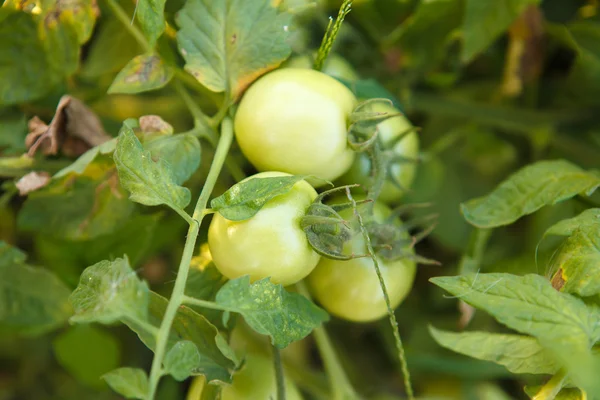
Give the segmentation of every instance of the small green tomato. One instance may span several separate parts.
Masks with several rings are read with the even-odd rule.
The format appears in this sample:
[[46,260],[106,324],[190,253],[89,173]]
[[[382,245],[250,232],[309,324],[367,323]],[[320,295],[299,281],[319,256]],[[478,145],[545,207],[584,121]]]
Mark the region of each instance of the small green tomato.
[[[368,187],[371,180],[371,161],[366,153],[357,154],[355,161],[347,173],[339,180],[344,183],[351,184],[357,183]],[[400,135],[413,128],[410,122],[403,116],[399,115],[384,121],[378,125],[378,135],[384,147]],[[402,161],[393,163],[390,173],[403,189],[409,189],[414,179],[416,172],[416,163],[412,161]],[[417,158],[419,150],[419,137],[414,131],[407,135],[393,146],[393,155],[413,160]],[[387,204],[397,203],[405,192],[392,182],[388,176],[378,199]],[[374,103],[365,111],[395,113],[400,112],[395,107],[384,103]]]
[[[381,287],[371,257],[355,258],[347,261],[330,259],[323,256],[316,268],[307,279],[311,291],[316,300],[330,313],[338,317],[355,322],[367,322],[379,319],[387,314],[387,308]],[[377,256],[379,267],[387,289],[392,308],[396,308],[407,295],[412,287],[416,271],[415,261],[404,259],[389,261]],[[344,249],[347,254],[366,254],[367,250],[363,236],[357,233]],[[376,220],[380,222],[392,211],[382,203],[377,202],[374,206],[374,215]],[[341,216],[347,220],[352,217],[353,209],[347,209],[340,212]]]
[[[287,285],[293,284],[304,278],[313,270],[320,258],[310,245],[300,225],[300,220],[317,195],[313,187],[304,180],[296,183],[288,193],[275,197],[268,202],[250,219],[242,221],[229,221],[218,213],[214,215],[208,231],[208,243],[215,265],[223,275],[231,280],[249,274],[252,281],[270,277],[272,282]],[[263,178],[289,175],[281,172],[262,172],[245,179]]]
[[298,175],[311,175],[330,181],[336,179],[348,170],[354,159],[354,153],[347,144],[347,134],[348,120],[356,105],[356,99],[352,92],[337,80],[323,73],[307,69],[285,68],[269,73],[254,83],[243,96],[236,114],[234,123],[236,138],[241,150],[251,163],[260,171],[280,171]]

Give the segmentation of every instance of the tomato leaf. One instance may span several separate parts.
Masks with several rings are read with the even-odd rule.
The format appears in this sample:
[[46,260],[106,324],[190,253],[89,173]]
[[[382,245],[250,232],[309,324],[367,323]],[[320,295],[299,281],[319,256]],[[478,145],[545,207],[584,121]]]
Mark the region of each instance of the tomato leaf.
[[[181,306],[178,310],[173,323],[167,346],[170,351],[181,340],[191,342],[196,346],[199,357],[193,368],[193,375],[201,374],[205,376],[208,382],[231,382],[231,375],[229,370],[235,366],[234,362],[221,351],[222,343],[217,342],[220,334],[216,327],[209,322],[205,317],[186,306]],[[148,310],[150,323],[158,326],[162,320],[168,304],[168,300],[154,292],[150,292],[150,301]],[[139,337],[148,348],[154,351],[156,343],[155,336],[147,331],[143,327],[138,325],[135,321],[127,320],[125,322]]]
[[186,62],[185,69],[207,88],[215,92],[226,92],[229,98],[236,100],[246,88],[261,75],[279,66],[290,55],[291,50],[286,41],[288,36],[287,27],[290,23],[289,15],[282,13],[278,14],[270,0],[188,0],[177,16],[176,21],[180,28],[177,34],[179,49]]
[[550,259],[549,270],[553,275],[552,281],[555,288],[569,293],[573,293],[582,296],[591,296],[600,293],[600,209],[588,209],[576,217],[564,220],[552,226],[544,233],[544,237],[552,235],[568,236]]
[[306,178],[306,175],[297,175],[295,176],[283,176],[259,178],[254,178],[235,184],[222,195],[216,198],[211,201],[211,208],[219,213],[225,218],[234,221],[240,221],[248,219],[252,217],[269,201],[275,197],[288,193],[296,183]]
[[216,295],[216,303],[229,310],[240,313],[255,331],[262,334],[271,336],[272,343],[279,348],[285,348],[291,343],[307,336],[313,329],[329,319],[328,314],[320,308],[300,294],[287,292],[281,285],[275,285],[267,278],[263,279],[251,284],[249,276],[244,276],[227,282]]
[[201,146],[197,137],[190,133],[175,134],[169,134],[163,135],[147,140],[142,141],[144,148],[149,151],[154,159],[164,159],[171,166],[174,182],[180,185],[187,181],[199,167],[201,159]]
[[0,326],[11,331],[28,335],[40,335],[51,331],[64,324],[73,312],[68,302],[69,290],[64,283],[51,272],[42,268],[25,265],[25,254],[19,250],[8,245],[4,241],[0,241],[0,297],[4,300],[0,306]]
[[590,195],[600,184],[600,176],[590,172],[585,171],[571,163],[564,160],[555,160],[553,161],[542,161],[526,166],[509,177],[486,196],[470,200],[465,203],[461,204],[461,211],[468,222],[480,228],[491,228],[510,224],[525,215],[530,214],[547,205],[552,205],[580,194]]
[[127,199],[126,194],[119,186],[115,169],[105,169],[103,165],[96,164],[97,170],[93,173],[100,172],[97,176],[81,176],[74,179],[64,178],[53,181],[49,186],[29,194],[25,203],[18,216],[18,226],[25,231],[44,233],[56,237],[74,240],[87,240],[113,232],[117,227],[124,223],[131,214],[134,205]]
[[146,322],[148,315],[149,291],[147,283],[139,279],[129,265],[128,257],[118,258],[113,261],[102,261],[85,269],[81,276],[79,285],[68,299],[75,310],[75,315],[69,320],[74,323],[82,323],[97,322],[109,324],[124,318],[130,318]]
[[77,160],[67,167],[63,168],[53,176],[53,179],[61,178],[71,173],[79,175],[83,174],[86,169],[95,159],[99,155],[104,155],[113,153],[116,147],[117,139],[114,138],[90,149],[80,156]]
[[137,2],[137,18],[144,33],[149,43],[150,47],[154,47],[158,38],[161,36],[165,29],[165,24],[164,11],[166,0],[141,0]]
[[78,325],[70,327],[52,342],[54,353],[59,364],[79,381],[85,384],[99,389],[105,387],[100,377],[104,374],[118,367],[121,353],[120,348],[120,343],[113,334],[92,325]]
[[102,376],[102,377],[112,389],[126,398],[131,399],[145,399],[148,391],[148,378],[145,371],[138,368],[123,367],[112,371]]
[[521,335],[480,332],[464,332],[458,333],[440,330],[430,326],[429,330],[436,342],[447,349],[481,360],[491,361],[504,366],[512,373],[521,374],[555,374],[560,368],[551,353],[544,349],[535,338]]
[[[584,400],[587,398],[582,396],[582,394],[580,390],[576,388],[563,388],[552,400]],[[524,392],[530,397],[528,398],[534,399],[534,397],[543,387],[542,385],[530,386],[529,385],[524,387]]]
[[169,351],[166,355],[164,362],[165,371],[172,376],[178,381],[182,381],[192,375],[200,362],[200,355],[196,346],[193,342],[185,340],[176,343]]
[[[153,54],[147,54],[134,57],[117,75],[108,90],[109,94],[119,93],[132,94],[155,90],[164,87],[172,78],[174,73],[171,67],[167,66],[160,56]],[[143,0],[144,3],[149,0]]]
[[159,158],[157,162],[153,161],[151,153],[145,150],[129,126],[125,123],[121,130],[113,157],[119,173],[121,185],[130,192],[130,198],[135,201],[148,206],[164,204],[175,210],[181,210],[187,206],[192,198],[189,189],[176,184],[174,174],[170,165],[166,160]]
[[541,0],[505,0],[501,1],[493,0],[466,0],[463,28],[464,40],[464,46],[462,56],[462,61],[466,63],[470,61],[479,53],[491,45],[530,4],[539,4]]

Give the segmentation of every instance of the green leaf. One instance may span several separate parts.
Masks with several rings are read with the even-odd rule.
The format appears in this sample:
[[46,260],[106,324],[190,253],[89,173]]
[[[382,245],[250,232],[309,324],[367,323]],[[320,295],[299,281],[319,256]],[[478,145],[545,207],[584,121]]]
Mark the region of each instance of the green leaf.
[[[167,349],[171,349],[179,341],[189,341],[195,344],[200,357],[194,368],[194,374],[200,374],[206,376],[208,382],[231,382],[231,375],[228,370],[235,366],[232,360],[223,354],[217,342],[217,337],[220,335],[216,327],[211,324],[205,317],[186,306],[180,306],[174,319],[168,343]],[[167,308],[168,300],[151,291],[149,309],[149,321],[155,325],[159,325]],[[155,350],[155,337],[133,321],[126,321],[127,325],[136,332],[144,344],[151,350]]]
[[440,330],[430,326],[429,331],[438,344],[453,351],[482,360],[491,361],[504,366],[512,373],[521,374],[555,374],[560,368],[551,353],[544,349],[535,338],[519,335],[482,332],[465,332],[457,333]]
[[113,157],[118,168],[121,185],[130,192],[130,198],[135,201],[148,206],[164,204],[176,210],[183,210],[189,203],[191,199],[191,194],[189,190],[176,184],[174,175],[168,162],[161,158],[155,163],[149,151],[145,151],[142,145],[135,135],[130,127],[124,124],[121,130]]
[[155,47],[157,39],[161,36],[165,29],[165,24],[164,11],[166,0],[142,0],[137,3],[137,18],[144,33],[149,43],[150,47]]
[[525,215],[531,214],[546,205],[552,205],[580,194],[590,195],[600,184],[600,176],[583,170],[571,163],[563,160],[556,160],[552,161],[542,161],[526,166],[512,175],[503,182],[489,195],[471,200],[461,205],[461,211],[468,222],[480,228],[491,228],[510,224]]
[[541,345],[559,355],[564,362],[567,356],[573,360],[580,356],[588,356],[593,343],[600,338],[600,314],[597,309],[588,307],[578,298],[555,290],[547,279],[538,275],[531,274],[523,276],[518,276],[502,273],[490,273],[486,274],[471,274],[452,277],[434,277],[430,281],[475,307],[484,310],[506,326],[522,333],[531,335],[538,339]]
[[275,197],[288,193],[296,183],[304,179],[306,175],[299,175],[295,176],[283,176],[260,178],[254,178],[242,181],[234,185],[222,195],[216,198],[211,201],[211,208],[219,213],[227,219],[235,221],[240,221],[248,219],[252,217],[269,201]]
[[25,137],[27,133],[27,122],[24,114],[15,110],[6,109],[4,110],[0,110],[0,154],[5,155],[19,155],[24,153],[26,149],[25,144]]
[[508,29],[512,22],[524,12],[527,6],[534,4],[539,4],[541,0],[466,0],[465,12],[463,26],[464,44],[462,56],[462,61],[467,62],[491,45],[502,33]]
[[[164,87],[172,78],[174,73],[172,69],[163,61],[161,57],[155,54],[146,54],[134,57],[118,74],[109,88],[108,93],[112,94],[119,93],[132,94],[155,90]],[[144,3],[152,0],[145,0],[141,3]]]
[[569,236],[573,234],[577,231],[583,229],[587,231],[595,231],[600,225],[600,208],[592,208],[584,211],[575,217],[562,220],[548,228],[545,232],[542,239],[550,235],[565,236]]
[[229,97],[234,100],[258,77],[280,65],[290,55],[291,50],[287,42],[288,33],[286,28],[290,23],[289,15],[277,13],[270,0],[225,0],[221,1],[207,0],[189,0],[179,13],[176,20],[180,28],[177,34],[179,49],[186,62],[185,69],[206,87],[215,92],[226,92]]
[[249,276],[244,276],[227,282],[216,295],[216,302],[228,310],[240,313],[255,331],[262,334],[271,336],[272,342],[277,348],[284,348],[293,342],[302,339],[311,333],[313,329],[329,319],[328,314],[320,308],[300,294],[287,292],[282,286],[271,283],[268,278],[263,279],[251,284]]
[[11,247],[4,242],[0,240],[0,299],[0,326],[15,332],[30,335],[40,335],[51,331],[64,324],[72,314],[72,310],[68,302],[69,290],[52,272],[41,268],[24,265],[25,255],[20,250]]
[[143,145],[145,149],[149,151],[154,159],[163,159],[171,165],[174,182],[180,185],[186,181],[196,172],[200,165],[201,157],[201,148],[200,143],[197,137],[190,133],[171,135],[170,134],[152,138],[151,140],[144,140]]
[[79,381],[92,387],[100,388],[104,386],[101,376],[119,366],[120,352],[120,344],[114,336],[103,330],[91,325],[77,325],[69,328],[53,341],[53,348],[57,361],[62,367]]
[[52,177],[55,179],[60,178],[72,173],[79,175],[83,174],[86,169],[95,159],[99,154],[111,154],[115,150],[117,142],[117,138],[114,138],[98,146],[93,147],[80,156],[77,160],[67,167],[63,168]]
[[178,342],[170,349],[165,358],[164,363],[165,372],[173,376],[178,381],[183,381],[194,373],[196,368],[201,362],[197,347],[193,342],[185,340]]
[[149,390],[148,379],[146,372],[138,368],[122,367],[105,374],[102,378],[106,381],[113,390],[129,399],[145,399]]
[[[552,400],[583,400],[586,398],[582,396],[581,390],[574,388],[563,388]],[[536,386],[525,386],[524,391],[528,395],[532,400],[536,394],[541,390],[543,386],[538,385]]]
[[17,222],[20,229],[47,234],[55,237],[73,240],[87,240],[111,233],[119,226],[127,221],[133,210],[134,206],[127,198],[126,194],[118,184],[116,171],[112,165],[109,170],[100,164],[96,164],[97,169],[93,172],[92,176],[80,176],[75,179],[70,179],[66,177],[52,181],[51,184],[30,194],[19,213]]
[[136,273],[130,268],[128,258],[118,258],[113,261],[102,261],[85,269],[81,276],[79,285],[68,299],[75,310],[75,315],[71,318],[71,322],[76,323],[98,322],[108,324],[112,323],[121,319],[130,319],[146,321],[148,316],[149,290],[148,285],[137,277]]

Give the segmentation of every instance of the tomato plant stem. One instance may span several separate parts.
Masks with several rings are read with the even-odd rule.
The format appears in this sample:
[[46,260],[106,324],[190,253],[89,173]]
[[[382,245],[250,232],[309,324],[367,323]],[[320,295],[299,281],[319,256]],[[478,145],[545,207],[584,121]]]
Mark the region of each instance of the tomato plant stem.
[[171,327],[177,311],[181,305],[184,298],[184,291],[200,225],[205,214],[203,213],[229,151],[233,138],[233,130],[232,121],[228,118],[224,118],[221,128],[221,134],[205,184],[197,201],[188,232],[174,287],[164,316],[158,332],[154,357],[150,373],[148,399],[153,400],[162,372],[162,364]]
[[132,21],[131,19],[119,4],[114,0],[106,0],[108,5],[115,16],[122,24],[127,31],[131,34],[142,47],[146,52],[150,53],[154,51],[154,50],[150,45],[143,34]]
[[397,349],[406,392],[409,400],[414,400],[414,394],[410,379],[410,373],[407,365],[405,353],[394,311],[391,306],[385,282],[381,273],[377,259],[373,250],[368,232],[364,225],[362,217],[356,207],[356,202],[352,197],[349,189],[346,189],[348,197],[353,204],[354,211],[359,223],[362,234],[366,243],[367,251],[373,262],[374,267],[382,289],[387,308],[389,319],[395,339]]
[[566,380],[567,374],[563,371],[561,371],[555,375],[541,388],[539,392],[532,397],[532,400],[551,400],[555,398],[562,388]]
[[285,383],[283,369],[281,358],[280,350],[276,347],[272,345],[274,367],[277,386],[277,400],[286,400]]
[[[332,390],[332,399],[339,400],[355,399],[359,398],[351,384],[337,356],[330,340],[324,327],[320,326],[313,330],[313,335],[317,344]],[[312,299],[303,281],[296,284],[299,293],[310,299]]]

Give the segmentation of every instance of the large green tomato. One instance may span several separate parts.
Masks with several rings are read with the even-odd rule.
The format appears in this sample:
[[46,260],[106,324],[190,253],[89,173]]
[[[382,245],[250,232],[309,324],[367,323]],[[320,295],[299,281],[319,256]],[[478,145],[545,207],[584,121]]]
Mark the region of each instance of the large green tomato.
[[[367,257],[357,258],[345,261],[322,257],[316,268],[307,279],[311,291],[316,300],[330,313],[341,318],[356,322],[367,322],[377,320],[387,314],[385,299],[371,258]],[[407,295],[412,287],[416,271],[415,261],[403,259],[390,261],[377,257],[379,267],[387,289],[392,308],[396,308]],[[366,246],[362,236],[358,234],[346,245],[345,252],[349,254],[366,254]],[[375,205],[375,219],[381,221],[391,212],[389,208],[378,201]],[[352,217],[352,208],[340,212],[341,216],[347,220]]]
[[349,117],[356,105],[356,98],[349,89],[335,79],[321,72],[305,69],[286,68],[277,70],[266,75],[253,84],[243,96],[235,117],[235,133],[239,146],[246,157],[260,171],[280,171],[298,175],[311,175],[328,180],[334,180],[347,171],[354,159],[354,153],[349,147],[347,141],[347,130]]
[[[249,353],[245,355],[245,364],[242,369],[236,372],[233,377],[233,381],[231,385],[224,386],[221,392],[220,400],[236,400],[273,399],[277,398],[277,387],[273,363],[269,357],[259,354]],[[205,386],[205,377],[198,377],[193,382],[188,392],[187,400],[200,400]],[[286,399],[291,400],[302,400],[302,397],[294,383],[285,376],[285,381]]]
[[[322,72],[333,77],[343,79],[349,81],[355,81],[359,79],[359,76],[352,66],[342,57],[336,54],[330,54],[325,61]],[[314,60],[310,56],[306,55],[292,57],[282,66],[285,68],[297,68],[312,69]]]
[[[371,167],[371,161],[366,153],[361,153],[356,158],[350,169],[341,179],[342,183],[351,184],[358,183],[362,185],[369,186],[371,179],[370,175]],[[384,145],[388,144],[400,135],[413,127],[409,121],[403,116],[397,116],[388,119],[378,125],[378,135]],[[393,152],[395,156],[403,156],[409,159],[416,159],[419,151],[419,141],[418,136],[414,130],[393,146]],[[415,177],[416,169],[416,162],[395,162],[391,168],[391,173],[404,189],[409,189]],[[378,200],[382,201],[389,204],[398,202],[404,193],[400,188],[390,181],[388,176],[388,180],[384,184]],[[383,103],[374,103],[369,107],[368,111],[393,113],[397,113],[400,111],[390,105]]]
[[[288,193],[275,197],[265,204],[252,218],[242,221],[229,221],[218,213],[214,215],[208,231],[208,243],[215,265],[225,277],[232,279],[249,274],[252,281],[270,277],[272,282],[287,285],[293,284],[304,278],[313,270],[320,258],[310,245],[300,225],[300,220],[317,195],[312,186],[305,181],[298,181]],[[261,178],[288,175],[281,172],[262,172],[245,179]]]

